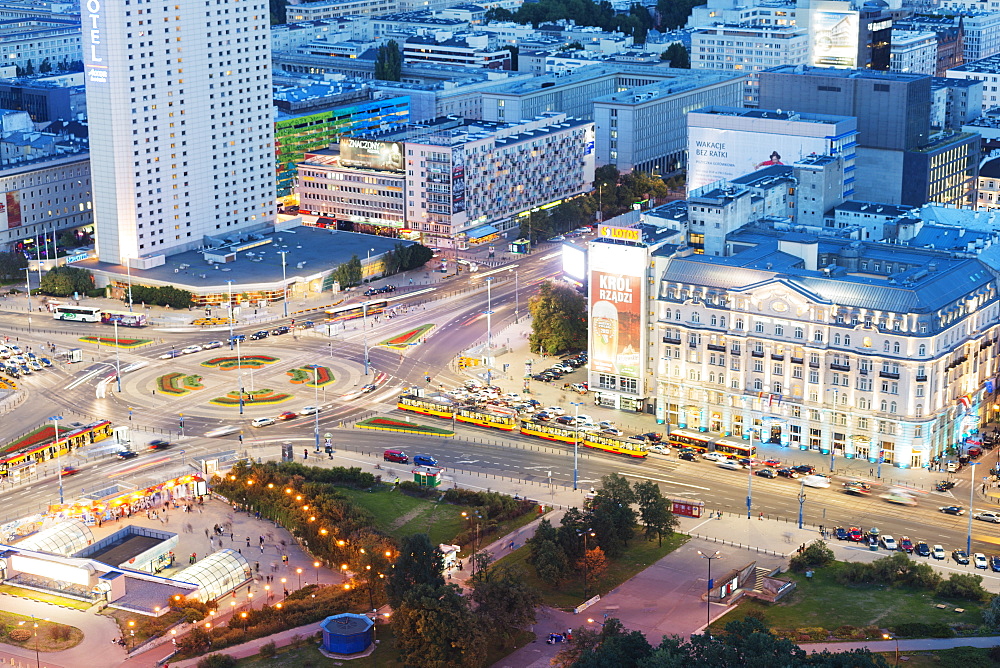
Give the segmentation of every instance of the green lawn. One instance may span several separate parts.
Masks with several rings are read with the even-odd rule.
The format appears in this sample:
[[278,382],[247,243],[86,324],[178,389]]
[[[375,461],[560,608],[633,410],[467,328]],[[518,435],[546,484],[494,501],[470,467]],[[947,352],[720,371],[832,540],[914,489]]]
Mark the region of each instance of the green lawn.
[[398,539],[416,533],[428,533],[432,544],[446,543],[462,530],[462,522],[461,513],[465,507],[442,503],[438,503],[433,499],[423,499],[406,495],[396,490],[390,485],[382,485],[371,492],[346,488],[339,489],[355,503],[371,511],[376,517],[377,527]]
[[[587,593],[589,597],[598,594],[604,595],[651,565],[686,542],[688,537],[679,533],[665,539],[661,548],[656,541],[648,541],[637,532],[637,536],[630,541],[628,550],[621,558],[613,561],[609,560],[608,571],[599,579],[591,578]],[[543,604],[566,610],[574,608],[585,600],[584,591],[583,573],[579,572],[566,581],[556,584],[542,581],[526,561],[530,550],[525,545],[504,558],[502,563],[520,564],[526,573],[525,581],[539,593]]]
[[[982,623],[982,605],[965,601],[950,601],[934,596],[933,592],[927,590],[873,585],[840,585],[834,578],[840,564],[817,570],[811,579],[795,573],[782,573],[780,577],[795,580],[798,586],[791,595],[774,605],[748,600],[741,602],[737,609],[712,626],[721,629],[730,621],[744,617],[751,610],[761,610],[771,628],[780,631],[801,628],[824,628],[831,631],[845,625],[857,627],[874,626],[888,628],[902,622],[915,622],[978,625]],[[934,606],[940,603],[948,605],[947,609],[939,609]],[[954,608],[965,608],[965,613],[955,613]]]
[[93,604],[74,599],[23,588],[11,585],[0,585],[0,593],[23,597],[38,601],[45,602],[80,610],[88,610]]
[[[912,668],[989,668],[1000,667],[1000,662],[993,660],[989,657],[990,650],[986,648],[961,647],[953,649],[921,652],[900,652],[900,664]],[[895,652],[880,653],[890,666],[897,666]]]
[[[18,646],[31,650],[36,649],[40,652],[50,652],[67,650],[81,643],[85,635],[80,629],[46,620],[37,619],[38,627],[36,631],[32,617],[8,612],[0,611],[0,642]],[[12,632],[17,633],[21,632],[30,633],[25,640],[8,635]]]

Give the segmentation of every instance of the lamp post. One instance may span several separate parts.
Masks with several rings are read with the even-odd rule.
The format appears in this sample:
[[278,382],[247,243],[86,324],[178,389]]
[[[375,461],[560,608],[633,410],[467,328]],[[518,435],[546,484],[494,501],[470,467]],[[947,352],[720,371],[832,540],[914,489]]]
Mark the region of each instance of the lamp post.
[[31,310],[30,291],[30,272],[29,267],[25,267],[26,277],[26,293],[27,311],[30,315]]
[[584,599],[585,601],[589,599],[589,567],[587,558],[588,548],[588,536],[596,536],[596,533],[592,531],[593,530],[589,528],[583,531],[578,531],[578,535],[582,535],[584,546],[584,553],[583,557],[584,567]]
[[234,346],[233,319],[232,286],[233,280],[227,280],[228,288],[228,292],[229,334],[230,332],[229,341],[230,349],[232,350]]
[[970,462],[969,464],[970,470],[970,478],[969,501],[968,517],[967,546],[966,553],[971,555],[971,538],[972,530],[973,508],[973,503],[975,484],[975,468],[980,462]]
[[236,346],[238,366],[239,376],[239,414],[244,415],[244,391],[243,376],[241,364],[241,358],[239,341],[236,341]]
[[[370,260],[371,253],[375,251],[375,248],[370,248],[367,254],[366,265],[365,263],[365,268],[371,275]],[[371,278],[368,278],[367,282],[371,282]]]
[[363,326],[364,363],[365,375],[369,376],[369,353],[367,331],[367,307],[368,303],[367,301],[362,304]]
[[316,579],[316,584],[318,584],[319,578],[319,569],[321,565],[321,562],[317,561],[313,561],[313,565],[316,570],[315,569]]
[[318,373],[319,365],[314,365],[314,405],[316,406],[316,410],[314,414],[315,422],[314,426],[315,444],[315,450],[318,454],[320,450],[319,408],[318,395],[319,380]]
[[130,633],[129,648],[129,652],[134,648],[135,626],[135,620],[129,620],[128,623]]
[[284,317],[288,318],[288,313],[287,301],[288,299],[286,277],[286,255],[288,251],[277,251],[282,257],[282,285],[283,295]]
[[130,258],[125,258],[125,264],[127,272],[128,282],[128,309],[130,312],[133,310],[132,287],[132,282],[130,270]]
[[713,586],[713,582],[711,576],[711,564],[714,559],[718,559],[721,556],[719,551],[709,554],[703,552],[699,550],[698,553],[701,557],[708,560],[708,579],[706,593],[706,621],[705,634],[709,636],[710,614],[710,597]]
[[578,466],[579,444],[579,426],[578,424],[579,408],[584,402],[570,402],[574,407],[575,412],[574,425],[574,466],[573,489],[578,490]]
[[[59,421],[63,419],[63,415],[54,415],[48,419],[54,423],[54,434],[55,432],[54,445],[55,450],[58,454],[58,446],[59,440],[58,425]],[[59,484],[59,502],[61,506],[64,502],[64,495],[62,471],[61,466],[58,472]]]
[[476,554],[478,550],[478,544],[479,524],[476,520],[481,518],[479,512],[471,513],[464,511],[461,513],[462,519],[467,519],[473,522],[475,527],[473,551],[471,559],[472,579],[475,580],[476,572]]
[[754,430],[752,416],[751,412],[751,423],[749,445],[750,445],[749,452],[750,455],[748,469],[748,488],[746,500],[747,510],[747,516],[750,520],[752,516],[752,491],[753,469],[753,458],[754,448],[753,444],[754,438]]
[[798,526],[799,530],[803,528],[803,506],[806,499],[806,495],[804,489],[804,479],[800,484],[800,491],[797,498],[799,503]]
[[515,288],[514,292],[515,300],[515,308],[514,312],[515,316],[515,324],[519,324],[519,297],[518,276],[518,272],[516,267],[510,270],[513,271],[515,279]]
[[[833,429],[837,426],[836,424],[837,408],[839,396],[839,388],[833,390],[834,394],[834,408],[832,415]],[[833,473],[835,469],[835,444],[832,440],[832,436],[831,435],[830,452],[830,472]]]
[[301,580],[302,572],[303,572],[302,568],[298,568],[297,567],[296,572],[298,576],[298,587],[300,590],[302,586],[301,584]]
[[121,393],[121,384],[120,353],[118,331],[118,321],[116,317],[113,323],[114,327],[116,361],[116,373],[117,389],[118,393]]
[[492,314],[491,303],[491,285],[493,280],[492,276],[485,278],[487,286],[487,308],[485,312],[487,319],[487,342],[486,347],[487,367],[487,386],[491,385],[491,367],[488,359],[492,350],[492,341],[491,318]]
[[[40,660],[37,636],[38,636],[38,628],[39,626],[38,619],[31,615],[32,622],[33,628],[34,644],[36,657],[36,668],[40,668]],[[18,625],[22,625],[26,622],[21,621]]]
[[899,652],[898,637],[892,635],[883,633],[883,639],[888,640],[895,640],[895,658],[894,665],[898,667],[899,663]]

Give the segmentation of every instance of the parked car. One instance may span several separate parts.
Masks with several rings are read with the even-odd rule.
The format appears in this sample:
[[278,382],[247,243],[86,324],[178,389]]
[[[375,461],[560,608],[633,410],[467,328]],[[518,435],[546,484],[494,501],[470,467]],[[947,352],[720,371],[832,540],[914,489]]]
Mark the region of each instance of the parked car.
[[893,536],[887,534],[882,536],[880,541],[882,546],[887,550],[894,551],[898,549],[898,546]]
[[564,410],[560,407],[556,406],[549,406],[544,409],[544,411],[552,415],[558,416],[564,414]]
[[994,555],[990,557],[990,567],[993,572],[1000,572],[1000,556]]
[[845,528],[841,527],[836,527],[834,530],[834,535],[836,539],[842,541],[849,540],[849,536],[848,532]]
[[902,536],[899,541],[899,549],[904,552],[909,553],[913,553],[914,549],[913,543],[910,538],[906,536]]
[[[724,454],[719,452],[706,452],[702,454],[702,458],[709,461],[720,462],[728,461],[728,457]],[[739,468],[739,464],[734,462],[736,464],[736,468]]]
[[968,565],[970,561],[968,554],[962,549],[957,549],[952,551],[952,557],[955,562],[961,565]]
[[43,357],[44,358],[40,358],[40,362],[46,367],[50,367],[52,366],[52,362],[47,358]]
[[129,450],[123,450],[116,453],[117,458],[122,460],[126,460],[137,457],[139,453]]
[[753,473],[758,476],[770,479],[773,479],[777,477],[777,474],[774,469],[768,468],[764,468],[758,469]]
[[980,569],[986,569],[990,566],[987,557],[982,553],[973,553],[973,561],[975,568]]
[[920,540],[916,545],[914,549],[914,553],[919,556],[924,557],[928,557],[931,553],[931,549],[927,543]]
[[973,514],[973,518],[978,520],[995,523],[1000,523],[1000,513],[991,511],[984,511],[982,512],[978,512]]
[[854,542],[861,542],[864,537],[864,533],[860,527],[850,527],[848,530],[849,539]]
[[965,509],[961,506],[952,505],[954,506],[948,506],[940,507],[939,511],[943,513],[948,514],[960,516],[965,514]]
[[276,420],[271,417],[263,417],[252,420],[251,425],[252,427],[259,428],[275,424]]
[[[617,437],[623,436],[623,432],[621,430],[614,427],[605,427],[600,431],[605,434],[615,436],[619,436]],[[669,454],[669,449],[667,451]]]
[[780,476],[789,478],[793,479],[798,477],[799,474],[794,470],[790,468],[781,468],[777,470],[777,474]]

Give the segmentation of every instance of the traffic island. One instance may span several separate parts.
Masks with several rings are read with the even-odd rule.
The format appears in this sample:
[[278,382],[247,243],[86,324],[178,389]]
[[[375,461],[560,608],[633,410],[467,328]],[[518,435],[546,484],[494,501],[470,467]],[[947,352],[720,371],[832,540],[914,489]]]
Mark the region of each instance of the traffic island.
[[157,377],[157,387],[160,392],[167,395],[177,397],[183,396],[197,390],[204,389],[201,382],[202,377],[198,375],[187,375],[179,373],[170,373]]
[[378,430],[398,432],[418,434],[451,437],[455,435],[453,431],[436,427],[417,424],[405,421],[388,418],[371,418],[356,423],[356,427],[364,429]]
[[228,356],[212,358],[201,363],[202,367],[216,368],[222,370],[231,370],[244,368],[251,369],[258,369],[279,361],[279,358],[267,355],[254,354],[256,355],[239,356]]
[[[79,628],[22,615],[0,611],[0,642],[23,648],[27,650],[42,652],[58,652],[70,649],[80,644],[84,638],[84,634]],[[33,625],[37,622],[37,628]]]
[[270,389],[262,389],[251,391],[232,391],[221,397],[217,397],[209,401],[210,404],[227,407],[238,407],[242,398],[243,406],[273,405],[287,401],[293,398],[293,395],[276,392]]
[[87,336],[78,338],[79,341],[114,347],[128,349],[132,349],[152,343],[152,339],[123,338]]
[[400,350],[413,345],[417,345],[426,336],[429,331],[436,326],[433,324],[425,324],[404,333],[400,335],[381,342],[380,345]]
[[285,373],[291,377],[289,382],[293,384],[304,384],[308,387],[313,388],[322,388],[332,384],[335,380],[329,368],[325,366],[315,365],[307,365],[307,366],[291,369]]

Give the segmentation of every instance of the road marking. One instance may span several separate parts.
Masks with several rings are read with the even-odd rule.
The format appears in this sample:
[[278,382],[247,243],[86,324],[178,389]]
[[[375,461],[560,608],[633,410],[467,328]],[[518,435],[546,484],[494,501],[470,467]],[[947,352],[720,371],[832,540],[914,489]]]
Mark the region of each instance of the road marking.
[[704,487],[658,478],[619,471],[619,475],[623,475],[633,477],[655,481],[697,489],[708,491],[711,491],[711,488]]
[[71,390],[84,383],[88,381],[100,373],[104,371],[103,369],[96,369],[86,374],[69,385],[64,388],[68,390]]

